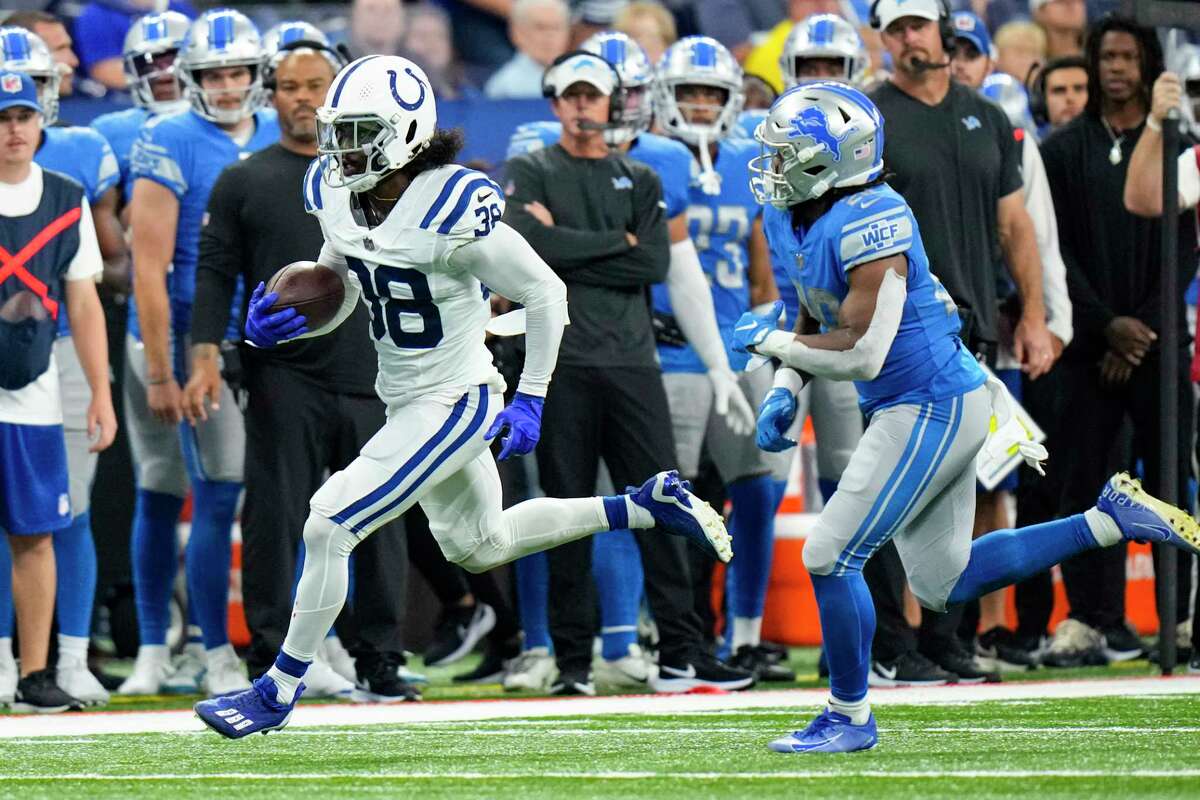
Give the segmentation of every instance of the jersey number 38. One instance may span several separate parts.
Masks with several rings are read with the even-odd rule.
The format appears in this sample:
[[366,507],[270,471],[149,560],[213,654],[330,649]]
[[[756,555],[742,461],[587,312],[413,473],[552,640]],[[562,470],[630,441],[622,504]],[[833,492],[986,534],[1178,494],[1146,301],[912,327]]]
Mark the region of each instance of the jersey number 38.
[[[437,307],[434,303],[426,275],[418,270],[393,266],[368,264],[355,257],[346,257],[347,265],[357,278],[363,295],[369,305],[372,336],[381,342],[386,334],[397,347],[409,349],[427,349],[435,347],[443,337],[442,321]],[[404,329],[416,327],[417,321],[419,317],[420,330]]]

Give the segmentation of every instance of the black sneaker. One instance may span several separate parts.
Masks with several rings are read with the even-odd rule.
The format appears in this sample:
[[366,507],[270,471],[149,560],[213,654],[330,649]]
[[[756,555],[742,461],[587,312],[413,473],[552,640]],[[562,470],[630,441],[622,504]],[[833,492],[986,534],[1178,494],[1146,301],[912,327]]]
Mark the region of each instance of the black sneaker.
[[586,671],[570,672],[561,674],[551,685],[550,694],[556,696],[594,696],[596,692],[590,673]]
[[[1180,666],[1188,664],[1195,661],[1193,649],[1189,646],[1178,645],[1176,649],[1176,666]],[[1151,664],[1158,666],[1161,660],[1159,646],[1157,643],[1149,649],[1148,659]]]
[[660,661],[658,672],[650,678],[651,688],[657,693],[682,693],[703,687],[728,691],[735,691],[748,688],[755,684],[755,676],[751,671],[723,663],[707,651],[694,656],[687,663],[673,664],[668,661]]
[[494,610],[485,603],[478,603],[473,606],[456,606],[443,610],[432,639],[424,654],[424,665],[435,667],[446,666],[463,658],[474,648],[477,643],[491,632],[497,622]]
[[787,647],[777,643],[766,641],[762,641],[758,646],[758,650],[762,653],[765,658],[772,663],[778,663],[787,662],[789,657],[789,652]]
[[957,676],[957,683],[966,684],[996,683],[1000,681],[1000,675],[996,672],[983,669],[973,656],[963,650],[953,646],[936,654],[933,661],[944,670]]
[[1189,674],[1200,674],[1200,653],[1196,653],[1191,659],[1188,666],[1188,670]]
[[915,651],[909,651],[889,662],[873,660],[868,677],[868,685],[874,687],[938,686],[957,682],[957,675],[943,669]]
[[485,642],[482,660],[474,670],[452,677],[454,683],[475,683],[479,684],[500,683],[504,676],[506,668],[509,662],[520,654],[520,639],[515,637],[502,641],[497,641],[490,636]]
[[1137,659],[1146,656],[1146,650],[1142,641],[1130,627],[1128,623],[1124,623],[1103,629],[1100,631],[1104,639],[1103,651],[1109,662],[1119,662]]
[[791,682],[796,680],[795,672],[784,664],[773,661],[766,651],[759,646],[742,645],[730,660],[730,664],[753,674],[756,680],[762,682]]
[[402,655],[394,653],[373,653],[371,654],[358,654],[356,660],[357,684],[350,698],[357,702],[382,703],[393,703],[409,701],[418,701],[422,698],[417,687],[399,675],[399,669],[407,663]]
[[14,712],[48,714],[82,710],[85,706],[82,702],[57,687],[55,670],[51,667],[30,674],[19,679],[12,708]]
[[975,653],[981,666],[991,665],[992,669],[998,671],[1025,671],[1035,669],[1039,663],[1032,653],[1022,648],[1013,633],[1006,627],[998,626],[990,629],[978,637],[975,644]]

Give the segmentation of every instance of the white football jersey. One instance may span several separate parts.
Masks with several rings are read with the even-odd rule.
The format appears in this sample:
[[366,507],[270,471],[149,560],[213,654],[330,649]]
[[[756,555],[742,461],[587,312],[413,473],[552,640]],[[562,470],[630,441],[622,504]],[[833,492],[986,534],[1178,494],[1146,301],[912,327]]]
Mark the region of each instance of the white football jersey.
[[351,204],[351,192],[322,183],[320,158],[310,165],[304,184],[305,208],[319,219],[325,241],[321,262],[345,273],[349,284],[358,289],[371,317],[370,333],[378,355],[377,393],[390,407],[435,391],[462,391],[465,387],[487,383],[501,391],[505,386],[484,343],[484,328],[491,315],[486,289],[475,276],[449,265],[449,257],[458,247],[489,235],[504,213],[504,192],[483,173],[454,164],[419,173],[382,224],[371,229]]

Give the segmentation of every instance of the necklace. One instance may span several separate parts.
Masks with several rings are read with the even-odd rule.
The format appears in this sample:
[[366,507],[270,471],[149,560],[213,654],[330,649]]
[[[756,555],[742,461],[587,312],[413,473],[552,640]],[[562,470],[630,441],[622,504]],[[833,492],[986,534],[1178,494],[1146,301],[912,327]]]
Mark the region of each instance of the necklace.
[[1112,146],[1109,152],[1108,159],[1112,165],[1117,166],[1121,161],[1123,156],[1121,146],[1126,138],[1124,132],[1118,137],[1111,126],[1103,116],[1101,116],[1101,121],[1106,131],[1112,140]]

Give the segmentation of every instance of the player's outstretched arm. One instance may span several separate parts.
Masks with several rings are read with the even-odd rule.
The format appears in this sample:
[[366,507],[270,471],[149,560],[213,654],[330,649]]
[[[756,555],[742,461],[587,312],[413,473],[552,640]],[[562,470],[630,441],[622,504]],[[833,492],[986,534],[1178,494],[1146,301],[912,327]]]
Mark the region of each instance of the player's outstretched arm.
[[777,302],[771,312],[762,315],[744,314],[735,325],[732,344],[735,350],[778,358],[788,367],[832,380],[873,380],[880,372],[899,328],[907,292],[907,258],[901,254],[863,263],[848,272],[849,291],[839,310],[838,327],[826,333],[811,335],[796,335],[777,329],[783,303]]

